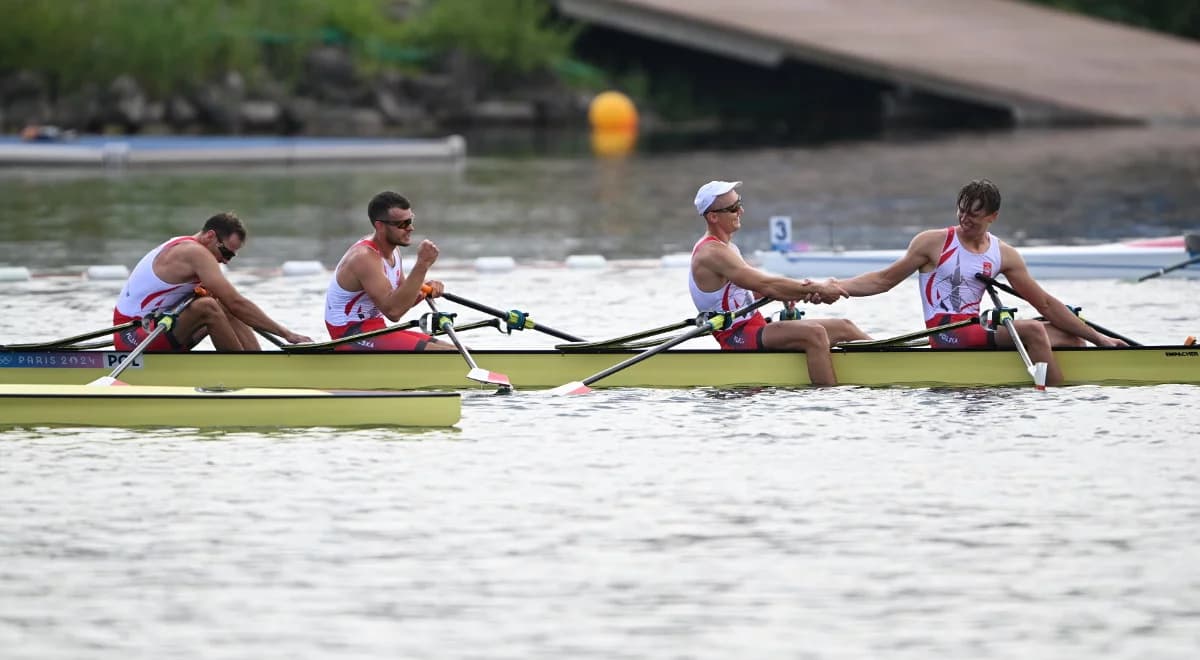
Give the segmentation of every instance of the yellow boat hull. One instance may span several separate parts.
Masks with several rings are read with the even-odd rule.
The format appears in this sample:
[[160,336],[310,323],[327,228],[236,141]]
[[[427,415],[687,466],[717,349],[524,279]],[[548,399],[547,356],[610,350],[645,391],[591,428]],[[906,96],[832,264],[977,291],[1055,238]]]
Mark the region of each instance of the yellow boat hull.
[[[294,387],[414,390],[476,388],[479,384],[466,378],[468,368],[458,353],[286,353],[282,352],[226,353],[203,352],[144,354],[120,376],[124,381],[139,385],[193,385],[239,387]],[[937,386],[956,387],[1024,385],[1030,378],[1017,352],[990,350],[932,350],[925,348],[874,348],[835,352],[834,363],[841,384],[872,386]],[[799,386],[810,385],[803,352],[725,352],[714,350],[669,350],[595,383],[600,387],[676,387]],[[1160,346],[1152,347],[1061,349],[1055,352],[1068,384],[1129,384],[1200,383],[1200,351],[1198,347]],[[585,378],[633,356],[634,352],[565,352],[554,350],[478,350],[471,352],[481,368],[508,375],[516,389],[548,388]],[[107,374],[125,353],[95,351],[0,352],[0,383],[85,383]]]
[[459,422],[461,412],[461,396],[456,392],[339,391],[281,388],[211,389],[161,385],[105,386],[51,384],[0,384],[0,426],[79,426],[237,428],[374,426],[447,427]]

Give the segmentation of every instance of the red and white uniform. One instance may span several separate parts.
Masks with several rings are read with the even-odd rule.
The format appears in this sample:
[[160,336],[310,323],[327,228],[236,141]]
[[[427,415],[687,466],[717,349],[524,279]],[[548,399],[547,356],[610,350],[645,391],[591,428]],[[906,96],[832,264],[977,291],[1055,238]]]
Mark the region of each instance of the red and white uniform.
[[[337,283],[337,268],[335,268],[326,296],[325,313],[325,322],[331,338],[336,339],[387,327],[386,319],[365,291],[347,291]],[[422,350],[431,339],[430,335],[406,330],[399,330],[339,345],[334,350],[352,351],[361,350]],[[395,248],[392,253],[393,263],[389,264],[382,252],[372,239],[366,238],[359,241],[355,246],[364,245],[379,255],[382,269],[393,290],[403,282],[402,257]]]
[[[690,268],[688,274],[689,291],[699,313],[712,312],[722,313],[736,310],[753,303],[755,299],[753,293],[731,282],[727,282],[724,286],[714,292],[706,292],[699,288]],[[756,310],[750,313],[735,317],[731,327],[712,333],[724,350],[755,350],[761,347],[761,330],[766,324],[765,318]],[[719,241],[716,237],[706,235],[695,244],[692,255],[706,242]],[[740,250],[733,244],[727,245],[740,256]]]
[[[980,315],[980,304],[985,294],[985,284],[976,278],[977,272],[994,278],[1001,270],[1000,240],[988,232],[988,247],[983,253],[977,254],[965,249],[958,240],[956,227],[948,227],[945,241],[935,270],[919,274],[919,290],[927,329]],[[931,346],[938,348],[969,348],[993,345],[993,338],[984,326],[974,325],[948,332],[939,333],[931,337]]]
[[[147,253],[137,264],[120,292],[113,314],[113,324],[117,325],[146,317],[175,306],[191,293],[199,282],[198,279],[176,284],[164,282],[154,272],[153,265],[157,257],[164,249],[186,241],[197,241],[193,236],[182,236],[170,239]],[[154,323],[145,323],[141,326],[132,328],[114,334],[114,347],[118,350],[131,350],[153,329]],[[167,331],[157,338],[145,350],[154,351],[186,349]]]

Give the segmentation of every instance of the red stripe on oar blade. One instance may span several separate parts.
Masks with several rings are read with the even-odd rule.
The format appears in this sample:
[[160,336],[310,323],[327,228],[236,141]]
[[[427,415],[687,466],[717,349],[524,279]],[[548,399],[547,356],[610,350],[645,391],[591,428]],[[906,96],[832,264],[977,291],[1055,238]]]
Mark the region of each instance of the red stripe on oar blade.
[[504,374],[495,372],[491,372],[481,368],[472,368],[468,374],[468,378],[475,381],[511,387],[510,379]]
[[579,394],[584,394],[592,391],[592,389],[583,383],[576,381],[559,386],[550,390],[550,394],[556,396]]
[[1045,390],[1047,376],[1048,364],[1044,362],[1039,362],[1034,364],[1032,369],[1030,371],[1035,383],[1035,388],[1039,390]]
[[128,386],[128,383],[115,379],[110,376],[105,376],[88,383],[89,386]]

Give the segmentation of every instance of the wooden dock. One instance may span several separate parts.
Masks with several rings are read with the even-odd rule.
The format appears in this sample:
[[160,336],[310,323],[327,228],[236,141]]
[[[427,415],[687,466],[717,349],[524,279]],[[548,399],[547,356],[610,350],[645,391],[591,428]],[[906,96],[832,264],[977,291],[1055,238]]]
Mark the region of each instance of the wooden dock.
[[772,68],[789,58],[910,90],[1009,110],[1018,123],[1200,123],[1200,43],[1012,0],[743,0],[733,4],[725,0],[556,0],[560,11],[571,18]]

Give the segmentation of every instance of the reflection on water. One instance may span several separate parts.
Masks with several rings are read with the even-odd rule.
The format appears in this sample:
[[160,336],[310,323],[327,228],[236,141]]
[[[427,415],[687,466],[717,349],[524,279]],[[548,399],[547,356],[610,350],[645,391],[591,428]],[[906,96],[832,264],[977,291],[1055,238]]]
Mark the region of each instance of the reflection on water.
[[236,210],[248,223],[252,240],[239,265],[276,265],[290,259],[316,259],[330,267],[354,239],[369,230],[364,208],[371,195],[386,188],[401,191],[416,202],[418,236],[436,239],[447,260],[506,255],[522,260],[559,259],[571,254],[653,258],[690,249],[702,225],[689,204],[697,186],[710,178],[741,179],[748,209],[738,241],[747,250],[767,246],[766,221],[772,214],[793,216],[796,239],[818,246],[902,248],[916,230],[953,223],[953,196],[966,179],[985,176],[999,183],[1005,200],[996,231],[1014,243],[1096,241],[1180,233],[1198,226],[1193,210],[1200,205],[1200,131],[1166,127],[1150,129],[1020,131],[939,136],[913,140],[846,142],[804,147],[703,150],[638,154],[624,159],[592,158],[589,153],[468,157],[465,163],[143,171],[107,174],[84,171],[0,170],[0,224],[5,230],[0,263],[40,269],[99,263],[131,264],[165,236],[193,232],[213,211]]

